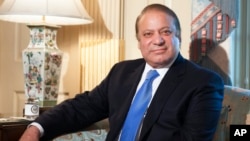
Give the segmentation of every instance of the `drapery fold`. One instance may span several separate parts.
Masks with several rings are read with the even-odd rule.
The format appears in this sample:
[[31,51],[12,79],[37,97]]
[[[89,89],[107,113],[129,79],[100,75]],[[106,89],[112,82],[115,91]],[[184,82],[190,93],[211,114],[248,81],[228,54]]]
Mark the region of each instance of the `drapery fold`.
[[223,79],[226,85],[232,85],[231,77],[230,79],[229,74],[229,63],[227,58],[227,54],[221,52],[226,52],[220,46],[219,44],[226,40],[230,34],[237,26],[238,22],[237,23],[239,11],[238,4],[239,0],[192,0],[192,15],[191,32],[190,55],[190,60],[198,64],[199,65],[212,70],[218,73]]
[[238,0],[209,0],[213,3],[214,3],[215,6],[221,9],[221,11],[223,14],[227,14],[231,19],[238,19],[239,13],[239,7],[238,3],[239,4]]
[[[202,56],[206,56],[208,52],[222,42],[225,41],[230,34],[233,29],[237,26],[238,12],[238,0],[193,0],[192,3],[192,12],[191,35],[191,41],[197,43],[193,44],[191,42],[190,51],[190,59],[195,62],[199,62],[202,58]],[[213,42],[213,44],[210,43],[211,39]],[[196,41],[199,40],[199,42]]]
[[234,32],[233,36],[232,37],[232,41],[230,45],[232,46],[230,51],[232,52],[232,56],[230,57],[231,67],[231,77],[233,81],[233,85],[239,87],[247,89],[250,89],[250,54],[250,26],[249,28],[250,20],[250,8],[249,10],[250,5],[250,1],[248,0],[241,0],[239,3],[239,16],[238,25]]

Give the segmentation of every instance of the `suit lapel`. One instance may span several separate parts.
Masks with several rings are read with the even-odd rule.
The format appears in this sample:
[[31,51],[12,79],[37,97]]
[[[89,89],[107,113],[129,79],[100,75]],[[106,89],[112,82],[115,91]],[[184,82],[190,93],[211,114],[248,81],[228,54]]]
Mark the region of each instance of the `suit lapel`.
[[182,79],[181,75],[182,76],[185,70],[184,59],[179,55],[178,57],[167,73],[164,77],[159,86],[151,103],[147,112],[147,114],[144,120],[143,125],[140,136],[140,141],[146,135],[149,130],[153,125],[156,121],[160,115],[161,111],[162,111],[164,106],[166,103],[168,98],[173,92]]

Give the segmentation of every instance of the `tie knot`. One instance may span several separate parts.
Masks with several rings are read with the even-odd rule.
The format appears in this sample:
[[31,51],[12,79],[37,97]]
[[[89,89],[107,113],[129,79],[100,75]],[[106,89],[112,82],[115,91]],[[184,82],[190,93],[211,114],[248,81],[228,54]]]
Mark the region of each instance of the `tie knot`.
[[147,74],[146,79],[152,80],[158,76],[159,76],[158,72],[155,70],[150,70]]

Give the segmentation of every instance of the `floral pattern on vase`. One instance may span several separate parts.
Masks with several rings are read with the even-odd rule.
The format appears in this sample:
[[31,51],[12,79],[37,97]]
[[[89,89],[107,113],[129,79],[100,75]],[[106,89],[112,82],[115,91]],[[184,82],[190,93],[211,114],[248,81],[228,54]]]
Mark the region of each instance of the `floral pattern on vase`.
[[40,107],[49,106],[55,106],[58,95],[59,84],[61,69],[62,59],[63,55],[61,51],[57,48],[56,43],[56,39],[57,27],[42,26],[28,26],[30,29],[30,42],[28,47],[23,52],[23,64],[25,83],[25,94],[27,98],[38,99]]

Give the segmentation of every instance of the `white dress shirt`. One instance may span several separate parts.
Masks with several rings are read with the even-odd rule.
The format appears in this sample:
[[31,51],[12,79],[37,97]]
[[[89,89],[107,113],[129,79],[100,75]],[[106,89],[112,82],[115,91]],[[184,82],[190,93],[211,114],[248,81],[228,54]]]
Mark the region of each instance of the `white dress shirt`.
[[146,64],[145,68],[142,75],[141,79],[137,87],[136,94],[137,92],[145,80],[146,78],[147,72],[149,72],[149,70],[156,70],[159,74],[159,76],[155,78],[152,84],[152,95],[151,100],[149,104],[151,103],[152,99],[153,98],[158,87],[163,78],[167,72],[169,68],[166,67],[157,69],[152,68],[150,65]]

